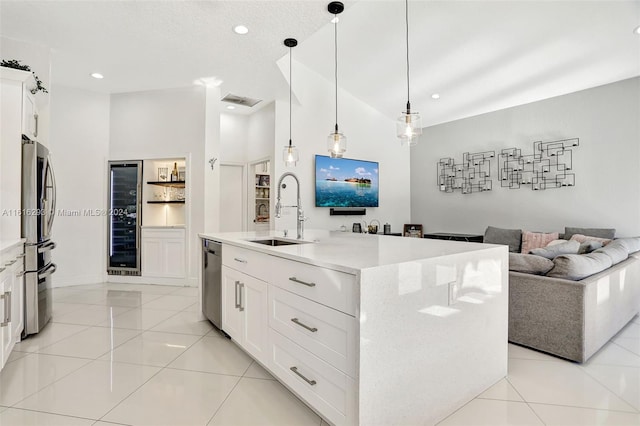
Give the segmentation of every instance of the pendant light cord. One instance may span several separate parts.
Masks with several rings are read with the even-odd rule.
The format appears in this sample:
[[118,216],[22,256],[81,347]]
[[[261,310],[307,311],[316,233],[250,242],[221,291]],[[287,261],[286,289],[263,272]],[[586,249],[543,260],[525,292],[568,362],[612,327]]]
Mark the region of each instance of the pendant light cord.
[[408,5],[408,0],[405,0],[405,12],[406,34],[406,60],[407,66],[406,70],[407,78],[407,114],[411,113],[410,112],[410,86],[409,63],[409,28]]
[[335,133],[338,133],[338,98],[337,100],[338,94],[338,53],[337,55],[338,43],[337,39],[338,37],[338,33],[337,29],[338,25],[338,21],[337,14],[334,14],[334,18],[335,22],[334,27],[334,60],[335,66],[334,70],[335,84],[335,108],[336,118],[335,129]]
[[289,82],[290,86],[289,107],[289,146],[291,149],[292,143],[292,47],[290,47],[290,61],[289,78],[290,76]]

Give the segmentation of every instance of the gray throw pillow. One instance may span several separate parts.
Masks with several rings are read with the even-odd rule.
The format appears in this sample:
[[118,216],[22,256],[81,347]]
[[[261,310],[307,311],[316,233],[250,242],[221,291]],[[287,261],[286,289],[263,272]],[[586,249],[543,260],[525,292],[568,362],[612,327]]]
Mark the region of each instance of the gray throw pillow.
[[558,244],[550,245],[543,248],[538,248],[530,251],[530,255],[531,254],[544,257],[548,259],[553,259],[559,255],[568,254],[577,254],[580,248],[580,244],[576,241],[567,241],[567,242]]
[[609,228],[589,228],[569,227],[565,227],[564,239],[570,240],[572,235],[577,234],[585,235],[595,237],[607,239],[613,239],[615,236],[615,229]]
[[603,247],[603,246],[602,242],[591,240],[580,244],[578,254],[584,254],[593,252],[593,251]]
[[554,259],[554,268],[546,274],[550,277],[559,278],[577,281],[602,271],[612,266],[612,260],[606,253],[593,253],[579,255],[575,254],[561,255]]
[[509,253],[509,270],[512,271],[532,274],[543,275],[550,271],[554,266],[553,261],[543,257],[529,254],[513,253]]
[[494,244],[508,245],[510,252],[518,253],[520,252],[522,236],[522,230],[518,229],[514,230],[510,229],[506,229],[489,226],[485,231],[483,243]]
[[628,258],[629,252],[625,244],[618,240],[614,240],[614,241],[605,246],[594,251],[594,253],[603,253],[607,255],[611,258],[613,266],[614,265],[621,262]]
[[640,237],[632,237],[628,238],[622,238],[614,240],[614,242],[619,242],[624,245],[627,249],[629,254],[630,253],[634,253],[638,251],[640,251]]

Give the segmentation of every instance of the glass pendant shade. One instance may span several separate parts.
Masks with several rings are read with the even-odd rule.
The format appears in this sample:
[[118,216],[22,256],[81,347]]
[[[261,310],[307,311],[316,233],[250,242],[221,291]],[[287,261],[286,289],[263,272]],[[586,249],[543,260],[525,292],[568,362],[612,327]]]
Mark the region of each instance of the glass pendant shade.
[[403,112],[400,117],[396,121],[396,126],[397,136],[401,141],[401,143],[407,142],[409,146],[413,146],[417,144],[419,136],[422,134],[422,126],[420,114],[416,112],[411,113]]
[[347,148],[347,138],[341,133],[334,131],[327,138],[327,148],[330,153],[330,158],[342,158],[344,153]]
[[285,166],[290,167],[295,167],[299,159],[299,153],[296,147],[292,145],[284,146],[283,155],[283,161],[285,162]]

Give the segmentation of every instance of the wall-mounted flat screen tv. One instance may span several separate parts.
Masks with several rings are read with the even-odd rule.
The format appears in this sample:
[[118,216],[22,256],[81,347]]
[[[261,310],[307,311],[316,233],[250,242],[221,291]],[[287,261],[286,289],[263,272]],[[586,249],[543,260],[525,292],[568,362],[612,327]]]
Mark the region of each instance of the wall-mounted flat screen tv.
[[379,207],[379,168],[377,162],[366,161],[342,158],[332,158],[327,156],[315,155],[315,199],[316,207]]

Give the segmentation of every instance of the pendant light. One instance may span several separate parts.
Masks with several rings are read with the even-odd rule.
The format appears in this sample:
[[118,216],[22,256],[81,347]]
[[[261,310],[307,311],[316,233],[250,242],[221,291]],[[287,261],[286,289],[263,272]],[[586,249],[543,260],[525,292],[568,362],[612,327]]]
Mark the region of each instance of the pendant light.
[[284,147],[283,154],[283,159],[287,167],[295,167],[299,159],[299,153],[296,147],[292,143],[292,72],[292,48],[297,46],[297,40],[292,38],[288,38],[284,40],[284,45],[290,48],[289,57],[290,55],[289,80],[289,88],[290,86],[289,94],[289,143]]
[[335,16],[332,21],[334,24],[334,36],[335,76],[335,108],[336,120],[334,130],[329,135],[327,139],[327,148],[332,158],[342,158],[347,146],[347,138],[343,134],[339,132],[338,123],[338,102],[337,98],[338,92],[338,84],[337,80],[338,72],[338,63],[337,48],[338,44],[337,40],[338,14],[344,11],[344,6],[342,2],[335,1],[328,4],[328,11]]
[[410,104],[409,63],[409,25],[408,0],[405,0],[405,12],[406,34],[406,63],[407,85],[407,99],[406,110],[396,121],[397,136],[401,141],[401,143],[407,142],[409,146],[413,146],[417,144],[418,138],[422,133],[422,129],[421,118],[418,112],[412,112]]

